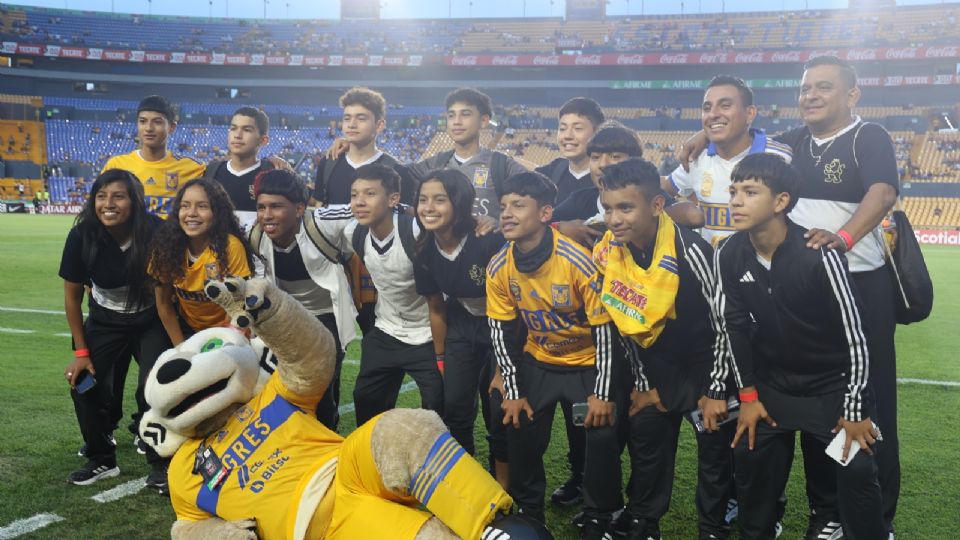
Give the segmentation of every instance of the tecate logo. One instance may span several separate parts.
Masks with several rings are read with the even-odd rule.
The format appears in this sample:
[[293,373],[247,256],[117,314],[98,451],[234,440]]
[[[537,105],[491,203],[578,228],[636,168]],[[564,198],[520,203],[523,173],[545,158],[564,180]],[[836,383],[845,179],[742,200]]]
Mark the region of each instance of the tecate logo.
[[581,55],[576,57],[575,61],[575,65],[601,65],[602,61],[602,55]]
[[533,65],[540,65],[555,66],[559,65],[560,60],[559,56],[552,55],[550,56],[541,56],[537,55],[539,56],[534,56],[533,61]]
[[902,49],[888,49],[886,52],[886,59],[913,59],[917,57],[917,48],[904,48]]
[[727,62],[728,56],[726,53],[705,53],[700,55],[699,60],[699,64],[719,64]]
[[949,58],[958,56],[958,48],[954,46],[945,46],[943,47],[930,47],[926,50],[925,55],[928,58]]
[[847,54],[847,60],[855,61],[870,60],[877,60],[877,53],[876,49],[850,49]]
[[782,63],[801,62],[801,56],[800,52],[796,51],[790,51],[788,52],[776,52],[772,53],[771,58],[771,62],[778,63]]
[[686,64],[688,61],[688,54],[665,54],[661,56],[660,61],[661,64]]
[[514,55],[509,55],[507,56],[494,56],[492,60],[492,65],[499,65],[512,66],[518,64],[518,56]]
[[478,61],[478,56],[453,56],[451,62],[452,65],[463,66],[473,66],[477,65]]
[[763,52],[754,52],[752,53],[738,53],[735,57],[735,63],[763,63]]

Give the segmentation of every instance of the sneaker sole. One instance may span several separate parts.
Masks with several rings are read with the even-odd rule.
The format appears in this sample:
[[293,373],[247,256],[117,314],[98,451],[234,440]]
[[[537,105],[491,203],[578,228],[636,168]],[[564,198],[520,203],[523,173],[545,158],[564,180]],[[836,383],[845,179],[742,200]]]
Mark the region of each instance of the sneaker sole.
[[121,470],[117,467],[113,468],[98,474],[86,480],[79,481],[73,480],[69,480],[69,482],[75,485],[85,486],[90,485],[102,479],[110,478],[119,476]]

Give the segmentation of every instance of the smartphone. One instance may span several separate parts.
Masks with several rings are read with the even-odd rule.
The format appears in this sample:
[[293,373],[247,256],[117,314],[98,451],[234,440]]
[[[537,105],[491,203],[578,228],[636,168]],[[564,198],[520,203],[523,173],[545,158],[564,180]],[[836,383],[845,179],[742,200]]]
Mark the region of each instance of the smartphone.
[[[572,423],[576,426],[584,426],[585,421],[588,411],[588,405],[585,401],[580,403],[574,403],[572,406]],[[615,420],[617,413],[616,403],[613,403],[613,410],[612,415]]]
[[83,370],[76,380],[75,389],[78,394],[82,394],[85,393],[91,389],[96,385],[96,379],[89,371]]
[[[721,426],[737,419],[739,415],[739,411],[740,403],[736,396],[732,396],[727,400],[728,412],[728,417],[717,424]],[[702,433],[706,430],[703,421],[702,411],[698,408],[690,412],[688,416],[698,433]]]

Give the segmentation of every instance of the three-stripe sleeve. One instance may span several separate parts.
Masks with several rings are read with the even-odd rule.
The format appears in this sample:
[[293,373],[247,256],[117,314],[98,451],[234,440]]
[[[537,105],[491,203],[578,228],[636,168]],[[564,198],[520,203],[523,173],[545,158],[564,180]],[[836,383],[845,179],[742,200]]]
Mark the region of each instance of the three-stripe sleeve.
[[850,283],[849,274],[839,253],[834,250],[825,248],[821,250],[827,277],[837,303],[847,343],[850,362],[848,389],[844,403],[844,418],[853,422],[860,422],[863,418],[864,407],[863,398],[869,375],[869,355],[858,304]]
[[519,400],[521,396],[517,382],[517,363],[520,353],[517,346],[515,337],[517,333],[517,320],[503,321],[488,317],[488,322],[491,332],[492,344],[496,360],[500,368],[504,384],[505,394],[504,399]]
[[707,392],[707,396],[712,399],[726,399],[726,381],[729,371],[729,345],[720,326],[720,315],[715,308],[717,281],[717,273],[709,255],[705,253],[700,245],[693,243],[687,250],[685,259],[701,285],[701,292],[709,307],[709,320],[715,337],[713,349],[714,353],[714,362],[710,374],[710,382]]
[[628,337],[621,336],[621,343],[628,361],[630,365],[634,380],[635,387],[641,392],[645,392],[650,390],[649,382],[644,373],[643,364],[638,347],[637,343]]
[[714,253],[714,270],[717,282],[713,305],[719,328],[718,338],[723,342],[714,352],[722,356],[715,358],[714,367],[718,372],[710,374],[713,380],[725,380],[731,370],[738,389],[755,385],[752,352],[750,338],[751,322],[750,315],[740,300],[730,275],[737,272],[735,268],[725,268],[721,255],[724,248],[730,244],[730,241],[720,244]]
[[591,330],[594,340],[596,351],[596,368],[597,372],[594,392],[597,398],[606,401],[610,401],[610,395],[613,358],[613,345],[614,331],[612,322],[608,322],[603,324],[591,326]]

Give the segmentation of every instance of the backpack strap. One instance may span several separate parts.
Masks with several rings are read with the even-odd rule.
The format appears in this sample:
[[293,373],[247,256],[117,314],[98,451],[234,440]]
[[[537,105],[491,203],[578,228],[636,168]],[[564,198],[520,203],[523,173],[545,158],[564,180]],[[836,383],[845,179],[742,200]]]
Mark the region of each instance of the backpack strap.
[[437,154],[432,158],[427,161],[431,168],[435,169],[440,168],[446,168],[448,163],[454,157],[455,150],[451,149]]
[[570,167],[568,160],[561,158],[556,161],[550,172],[549,176],[554,183],[555,186],[558,185],[563,176]]
[[321,195],[320,201],[325,204],[327,203],[327,187],[338,160],[323,159],[323,168],[318,169],[317,174],[317,185],[315,188],[315,193]]
[[415,246],[416,240],[413,231],[413,226],[414,218],[406,214],[402,213],[398,215],[398,235],[401,245],[410,261],[414,263],[415,257]]
[[365,241],[369,233],[369,229],[367,226],[358,224],[355,229],[353,234],[351,243],[353,250],[362,262],[364,258]]
[[340,261],[341,251],[326,238],[319,229],[314,218],[312,213],[305,212],[303,216],[303,226],[308,237],[323,255],[332,262],[336,263]]
[[510,158],[504,153],[497,151],[493,151],[491,159],[491,169],[492,179],[495,186],[499,183],[504,182],[509,175],[508,162]]
[[203,178],[210,180],[214,179],[219,171],[227,162],[227,160],[213,160],[207,164],[204,170]]
[[249,242],[255,256],[259,256],[260,252],[260,247],[262,242],[263,232],[262,226],[258,220],[250,230],[249,237]]

